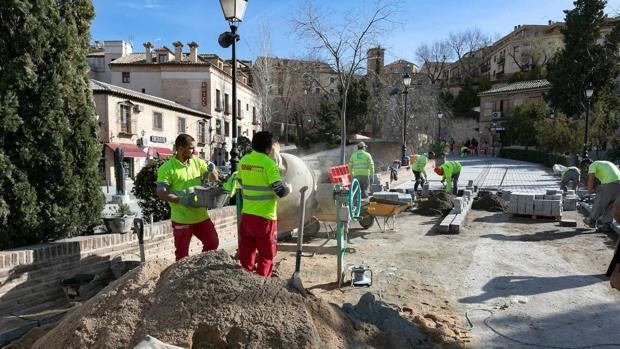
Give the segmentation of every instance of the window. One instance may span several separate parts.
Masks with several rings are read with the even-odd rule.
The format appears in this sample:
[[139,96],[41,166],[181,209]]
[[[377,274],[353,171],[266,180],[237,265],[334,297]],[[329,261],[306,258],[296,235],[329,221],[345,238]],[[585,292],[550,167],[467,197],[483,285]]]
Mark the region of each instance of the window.
[[329,82],[331,84],[333,84],[335,82],[335,78],[334,77],[330,77]]
[[158,63],[164,63],[168,61],[168,55],[166,54],[161,54],[159,55],[158,56]]
[[222,121],[218,119],[217,121],[216,119],[216,134],[218,135],[222,135]]
[[252,136],[254,137],[256,134],[256,130],[252,130]]
[[131,133],[131,110],[129,105],[120,105],[120,109],[121,131],[123,133],[127,133],[127,134]]
[[241,119],[242,117],[241,101],[239,99],[237,102],[237,118]]
[[146,93],[146,89],[144,88],[142,88],[141,91],[143,94]]
[[253,107],[252,114],[252,119],[254,124],[257,124],[257,118],[256,111],[256,107]]
[[246,104],[246,111],[249,111],[249,104]]
[[122,72],[122,83],[130,83],[130,72]]
[[221,91],[218,89],[216,89],[216,104],[215,109],[216,111],[220,111],[222,110],[221,97]]
[[224,109],[225,107],[224,112],[226,114],[230,114],[230,107],[231,109],[229,102],[229,95],[225,93],[224,96],[224,102],[225,104]]
[[162,131],[163,129],[163,122],[162,113],[156,112],[154,112],[153,117],[153,130]]
[[315,88],[315,93],[318,94],[320,94],[320,88],[318,87]]
[[198,138],[197,142],[202,144],[206,144],[206,123],[202,121],[199,121],[198,124]]
[[184,118],[178,117],[178,133],[185,133],[186,129],[186,119]]
[[227,121],[225,121],[224,134],[227,137],[231,136],[230,135],[230,123]]
[[238,126],[237,129],[237,137],[240,137],[242,134],[242,130],[240,126]]

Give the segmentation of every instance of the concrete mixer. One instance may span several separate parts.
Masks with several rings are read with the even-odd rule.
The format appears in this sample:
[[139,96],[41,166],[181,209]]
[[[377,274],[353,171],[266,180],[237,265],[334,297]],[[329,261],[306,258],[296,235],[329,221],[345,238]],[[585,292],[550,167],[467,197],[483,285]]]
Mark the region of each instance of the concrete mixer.
[[314,171],[308,167],[306,163],[300,158],[294,155],[286,153],[280,153],[282,159],[281,168],[282,177],[285,182],[291,184],[292,188],[291,193],[285,197],[278,200],[277,212],[278,222],[278,232],[285,232],[298,228],[299,223],[300,205],[300,189],[305,186],[309,188],[306,195],[306,224],[311,223],[313,219],[313,213],[316,207],[316,202],[313,195],[316,193],[317,181]]

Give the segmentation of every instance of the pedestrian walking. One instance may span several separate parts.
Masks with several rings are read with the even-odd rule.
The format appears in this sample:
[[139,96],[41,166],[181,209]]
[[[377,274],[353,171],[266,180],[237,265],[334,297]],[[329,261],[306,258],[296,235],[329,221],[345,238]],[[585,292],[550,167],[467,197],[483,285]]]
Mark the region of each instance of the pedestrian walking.
[[349,162],[352,177],[359,181],[362,192],[362,198],[366,198],[370,181],[375,172],[374,167],[374,162],[371,154],[366,151],[367,146],[363,141],[357,144],[357,149],[351,156]]
[[596,178],[601,184],[596,190],[596,197],[590,213],[588,217],[584,219],[584,223],[591,227],[595,227],[599,222],[598,230],[605,232],[611,230],[612,218],[612,206],[615,201],[620,195],[620,171],[616,165],[608,161],[592,161],[586,158],[581,163],[582,167],[588,166],[588,171],[587,188],[589,192],[595,192],[594,183]]
[[[175,249],[175,257],[177,261],[187,256],[189,252],[189,247],[192,236],[196,236],[203,244],[202,252],[217,249],[219,244],[219,238],[213,223],[210,219],[206,208],[198,204],[194,188],[201,185],[203,177],[209,173],[208,166],[203,160],[195,156],[196,141],[191,135],[181,134],[175,140],[176,153],[159,168],[157,174],[157,194],[160,199],[167,201],[171,209],[171,217]],[[211,179],[218,179],[215,175]]]
[[242,267],[249,271],[265,277],[271,277],[274,259],[277,252],[277,199],[284,197],[290,193],[291,187],[283,181],[277,163],[269,156],[273,146],[273,135],[265,130],[254,134],[252,141],[252,152],[244,156],[239,162],[237,174],[241,188],[241,195],[243,201],[238,236],[238,256]]

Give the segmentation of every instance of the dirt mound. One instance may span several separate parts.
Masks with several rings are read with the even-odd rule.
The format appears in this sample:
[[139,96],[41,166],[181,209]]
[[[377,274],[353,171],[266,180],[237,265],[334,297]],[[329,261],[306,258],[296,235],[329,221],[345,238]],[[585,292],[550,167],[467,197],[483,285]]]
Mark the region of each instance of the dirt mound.
[[491,192],[483,191],[479,192],[477,197],[475,197],[472,204],[472,208],[478,210],[483,210],[491,212],[503,212],[507,210],[508,206],[506,202],[502,198]]
[[429,197],[427,201],[420,202],[417,209],[415,213],[426,216],[437,216],[444,215],[450,212],[453,207],[453,197],[451,194],[441,191],[433,194]]
[[187,348],[224,348],[228,347],[261,348],[369,347],[375,343],[388,343],[386,334],[373,325],[356,323],[340,309],[312,296],[305,298],[286,287],[286,280],[272,278],[265,279],[243,271],[223,250],[192,256],[172,265],[167,262],[157,260],[148,262],[111,284],[99,294],[68,315],[52,330],[35,343],[34,348],[122,348],[133,347],[148,334],[164,342]]

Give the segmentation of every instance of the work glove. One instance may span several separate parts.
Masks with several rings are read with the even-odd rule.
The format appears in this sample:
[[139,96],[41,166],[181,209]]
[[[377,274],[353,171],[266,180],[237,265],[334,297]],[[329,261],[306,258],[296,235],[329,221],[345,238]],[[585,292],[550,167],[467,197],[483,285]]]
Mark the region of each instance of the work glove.
[[187,207],[198,208],[203,206],[199,205],[195,195],[191,195],[189,196],[181,197],[179,201],[179,203]]

